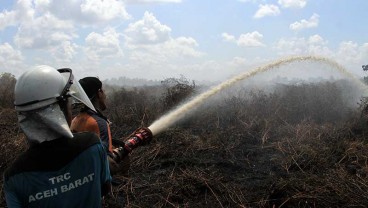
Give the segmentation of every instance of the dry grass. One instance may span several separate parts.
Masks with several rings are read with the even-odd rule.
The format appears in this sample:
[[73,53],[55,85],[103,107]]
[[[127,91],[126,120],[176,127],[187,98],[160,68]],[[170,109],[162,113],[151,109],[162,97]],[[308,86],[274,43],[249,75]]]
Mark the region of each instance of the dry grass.
[[[150,144],[136,149],[131,156],[131,166],[129,176],[116,176],[123,182],[114,188],[114,197],[105,203],[110,207],[120,207],[123,203],[127,207],[299,207],[366,207],[368,203],[368,166],[367,119],[359,113],[359,109],[349,109],[345,107],[334,86],[326,84],[321,91],[317,86],[304,86],[290,87],[285,94],[271,94],[255,93],[245,96],[230,96],[219,102],[214,103],[196,111],[195,116],[179,124],[156,136]],[[135,102],[127,103],[113,103],[109,113],[114,122],[113,129],[115,138],[123,137],[132,131],[134,126],[138,126],[142,123],[148,123],[164,111],[158,108],[159,104],[155,103],[150,107],[148,98],[144,102],[133,96]],[[19,132],[14,111],[2,109],[0,123],[2,140],[1,153],[1,172],[25,148],[23,136]],[[315,96],[310,92],[334,93],[334,99],[326,98],[322,95]],[[300,99],[287,99],[301,92],[311,95],[312,97],[298,95]],[[6,206],[2,195],[0,207]],[[300,115],[300,112],[313,112],[317,113]],[[124,113],[119,113],[119,109],[124,109]]]
[[[15,111],[11,109],[0,109],[0,138],[1,142],[0,149],[0,170],[1,176],[5,170],[16,158],[19,153],[25,151],[26,147],[26,141],[24,135],[21,133],[17,123],[17,117]],[[1,186],[0,191],[1,191],[0,200],[0,207],[5,207],[3,187],[3,177],[1,177],[0,182]]]
[[[130,174],[130,178],[125,178],[126,183],[114,189],[124,194],[128,207],[279,207],[342,207],[351,206],[360,207],[368,203],[367,190],[368,181],[367,174],[367,161],[368,147],[363,136],[353,134],[345,127],[338,127],[331,125],[319,125],[306,122],[293,126],[281,127],[282,131],[275,130],[280,137],[281,131],[284,136],[277,138],[271,138],[265,141],[260,136],[257,143],[249,134],[248,138],[234,130],[232,136],[226,132],[210,134],[194,135],[184,129],[172,129],[157,137],[151,144],[136,151],[132,156],[133,163]],[[254,125],[240,131],[253,132]],[[268,134],[273,134],[271,129]],[[246,141],[256,142],[251,144]]]

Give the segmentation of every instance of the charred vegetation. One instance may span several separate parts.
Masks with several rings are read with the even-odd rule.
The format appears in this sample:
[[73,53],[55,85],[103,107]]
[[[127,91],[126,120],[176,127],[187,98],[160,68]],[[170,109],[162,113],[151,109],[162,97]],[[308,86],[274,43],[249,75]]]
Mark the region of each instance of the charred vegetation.
[[[122,183],[114,188],[114,195],[122,194],[123,198],[110,199],[106,205],[110,207],[119,207],[124,203],[126,207],[345,207],[349,206],[364,207],[368,204],[368,157],[366,100],[361,100],[358,104],[343,92],[349,89],[343,80],[334,82],[306,83],[295,85],[276,85],[270,93],[259,89],[240,88],[230,90],[210,99],[184,120],[156,136],[150,144],[136,149],[131,156],[131,164],[129,176],[117,175]],[[125,88],[109,88],[109,109],[106,113],[113,123],[112,130],[114,138],[123,138],[142,125],[147,126],[175,106],[183,102],[198,91],[199,87],[185,79],[173,79],[164,81],[161,86]],[[7,105],[2,105],[0,109],[0,126],[2,139],[0,168],[1,174],[27,145],[18,125],[15,111]],[[5,207],[4,197],[2,192],[0,206]]]

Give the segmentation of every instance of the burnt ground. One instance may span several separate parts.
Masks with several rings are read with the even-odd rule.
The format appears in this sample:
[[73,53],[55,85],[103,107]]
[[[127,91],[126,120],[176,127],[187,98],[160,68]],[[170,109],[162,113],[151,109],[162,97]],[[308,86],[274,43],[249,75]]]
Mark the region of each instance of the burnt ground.
[[286,135],[279,140],[272,140],[272,131],[264,130],[254,135],[248,132],[259,132],[256,126],[230,131],[196,135],[182,129],[173,129],[158,137],[148,146],[138,150],[131,155],[132,164],[129,178],[122,178],[126,182],[114,190],[124,194],[128,207],[279,207],[341,207],[352,206],[363,207],[368,204],[367,189],[367,146],[365,140],[353,138],[348,131],[342,131],[331,126],[322,126],[305,123],[294,127],[285,127]]
[[[357,110],[344,108],[345,104],[334,85],[329,84],[317,89],[313,86],[291,87],[279,95],[251,94],[253,99],[246,99],[231,97],[222,102],[199,110],[191,117],[155,136],[150,144],[138,148],[130,155],[131,167],[128,175],[116,175],[121,183],[113,187],[114,197],[105,200],[105,207],[256,207],[368,207],[368,157],[367,118]],[[142,123],[151,123],[157,115],[163,115],[162,111],[157,112],[157,107],[148,108],[140,104],[152,101],[140,92],[128,99],[131,103],[121,106],[124,100],[117,100],[108,113],[114,122],[112,128],[114,138],[122,138],[139,126],[143,116],[149,120]],[[0,135],[1,139],[0,154],[0,170],[1,174],[26,147],[25,139],[18,126],[15,111],[2,108],[0,112]],[[0,207],[6,207],[1,189]],[[119,99],[129,95],[125,90],[123,96],[114,96]]]
[[[317,125],[306,121],[296,125],[282,125],[273,130],[265,122],[245,122],[241,128],[225,129],[218,128],[208,132],[194,129],[172,128],[157,136],[150,144],[140,147],[130,156],[131,164],[130,172],[128,176],[117,175],[122,184],[114,186],[114,198],[106,200],[105,207],[119,207],[123,204],[127,207],[345,207],[349,206],[358,207],[365,207],[368,203],[368,181],[367,168],[368,148],[364,130],[357,121],[338,127],[331,125]],[[26,148],[25,141],[17,126],[15,112],[7,109],[2,109],[0,126],[2,143],[1,148],[1,174],[15,158],[17,154]],[[6,207],[2,192],[0,207]]]

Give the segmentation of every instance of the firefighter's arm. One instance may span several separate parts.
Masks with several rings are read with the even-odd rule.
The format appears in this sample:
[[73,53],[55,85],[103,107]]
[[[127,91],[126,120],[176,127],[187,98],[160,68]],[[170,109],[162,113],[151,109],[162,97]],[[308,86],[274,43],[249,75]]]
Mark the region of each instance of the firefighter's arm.
[[147,144],[148,143],[152,140],[153,136],[151,130],[145,127],[141,127],[143,128],[138,128],[124,143],[121,147],[115,148],[112,153],[112,157],[114,161],[119,162],[134,149],[141,145]]

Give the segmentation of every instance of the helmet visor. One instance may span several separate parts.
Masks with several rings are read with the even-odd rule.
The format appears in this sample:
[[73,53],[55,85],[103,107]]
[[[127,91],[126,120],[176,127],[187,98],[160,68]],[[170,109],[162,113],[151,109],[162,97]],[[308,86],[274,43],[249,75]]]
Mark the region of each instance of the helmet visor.
[[96,112],[96,111],[93,105],[85,92],[81,86],[78,81],[74,81],[75,79],[71,69],[65,68],[63,69],[58,69],[58,70],[63,76],[66,82],[66,85],[61,95],[62,96],[66,96],[74,98],[72,103],[74,106],[78,106],[79,104],[83,104],[92,110]]

